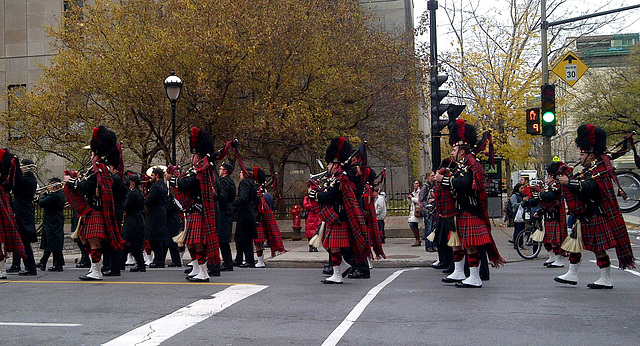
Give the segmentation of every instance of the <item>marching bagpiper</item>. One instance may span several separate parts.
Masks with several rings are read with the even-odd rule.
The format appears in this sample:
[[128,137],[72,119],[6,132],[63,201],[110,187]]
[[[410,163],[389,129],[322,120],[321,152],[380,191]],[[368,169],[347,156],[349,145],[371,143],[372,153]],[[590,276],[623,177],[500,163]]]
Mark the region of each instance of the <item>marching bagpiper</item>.
[[[456,203],[457,213],[456,225],[461,244],[453,247],[454,255],[454,272],[442,281],[451,283],[455,282],[457,287],[482,287],[482,281],[480,277],[480,247],[485,248],[493,266],[501,266],[506,262],[499,254],[491,233],[491,227],[488,215],[488,200],[485,188],[486,176],[484,169],[476,159],[472,149],[476,148],[477,138],[475,126],[465,123],[464,119],[459,119],[452,125],[449,142],[453,148],[451,155],[457,165],[451,177],[446,177],[440,173],[436,173],[436,180],[441,182],[442,186],[453,191]],[[470,274],[467,278],[464,273],[463,251],[465,251],[469,265]]]
[[[625,223],[620,211],[613,184],[618,180],[610,158],[606,153],[606,133],[603,129],[592,124],[578,126],[575,142],[580,151],[580,164],[585,168],[575,176],[562,175],[558,177],[567,201],[569,212],[577,217],[577,226],[581,233],[584,249],[594,252],[597,259],[597,264],[600,269],[600,278],[587,286],[593,289],[610,289],[614,287],[610,277],[610,259],[605,250],[615,247],[618,260],[618,267],[622,269],[635,268],[635,261]],[[581,252],[571,252],[569,269],[567,273],[553,279],[557,282],[567,284],[576,285],[578,281],[578,269],[581,258]]]
[[24,246],[20,237],[14,213],[11,207],[9,194],[13,187],[13,184],[21,173],[20,166],[18,158],[6,149],[0,149],[0,279],[7,279],[6,270],[6,252],[12,252],[16,254],[21,258],[26,258]]
[[80,276],[80,280],[102,280],[101,262],[103,251],[100,240],[106,240],[113,249],[122,250],[123,242],[117,225],[112,187],[113,181],[109,165],[116,169],[122,174],[121,153],[115,133],[102,126],[93,129],[92,139],[90,144],[91,152],[91,169],[83,176],[72,177],[67,171],[64,176],[65,186],[65,193],[67,200],[81,217],[78,234],[91,259],[91,269],[86,275]]

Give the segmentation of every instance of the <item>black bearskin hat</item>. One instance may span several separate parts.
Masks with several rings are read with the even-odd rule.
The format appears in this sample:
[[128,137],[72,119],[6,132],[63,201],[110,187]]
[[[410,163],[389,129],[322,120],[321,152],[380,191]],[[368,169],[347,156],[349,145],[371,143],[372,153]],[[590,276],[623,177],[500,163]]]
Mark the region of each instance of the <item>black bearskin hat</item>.
[[577,135],[575,142],[578,148],[580,148],[581,152],[599,154],[603,154],[607,151],[606,144],[606,133],[603,129],[592,124],[578,126]]
[[5,173],[11,168],[12,162],[12,161],[15,157],[16,156],[11,153],[10,153],[8,149],[4,148],[6,149],[0,149],[0,174],[4,174]]
[[194,126],[191,131],[190,140],[190,150],[192,154],[197,154],[202,157],[211,154],[215,151],[212,137],[209,132],[200,129]]
[[462,119],[458,118],[453,124],[450,131],[450,135],[449,142],[451,146],[463,146],[469,148],[475,147],[477,141],[477,137],[476,130],[475,126],[468,124]]
[[255,182],[259,185],[261,185],[265,183],[266,179],[266,174],[263,170],[256,166],[257,167],[253,167],[252,173],[252,177]]
[[90,147],[94,154],[100,157],[107,165],[111,165],[115,167],[119,167],[120,161],[120,154],[117,148],[117,138],[115,133],[102,126],[94,127]]
[[353,150],[352,146],[346,138],[347,137],[337,137],[332,139],[326,151],[325,160],[328,163],[332,162],[343,163],[348,159]]

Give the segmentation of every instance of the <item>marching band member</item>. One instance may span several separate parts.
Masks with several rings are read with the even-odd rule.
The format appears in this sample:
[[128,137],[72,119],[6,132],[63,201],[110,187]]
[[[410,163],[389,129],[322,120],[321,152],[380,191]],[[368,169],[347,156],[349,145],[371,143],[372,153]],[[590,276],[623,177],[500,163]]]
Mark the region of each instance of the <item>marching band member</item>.
[[237,195],[233,205],[236,210],[236,229],[235,233],[236,253],[236,257],[233,264],[242,267],[255,267],[255,260],[253,254],[253,241],[257,236],[257,230],[255,210],[258,202],[257,198],[257,186],[251,176],[245,170],[241,169],[239,174],[240,178]]
[[10,252],[17,253],[19,257],[24,259],[26,256],[24,246],[18,232],[15,216],[11,207],[9,194],[14,186],[15,181],[21,173],[18,158],[9,152],[8,149],[0,149],[0,279],[7,279],[6,270],[6,252]]
[[[64,210],[66,202],[63,191],[59,189],[54,185],[38,199],[38,205],[43,209],[42,226],[42,240],[41,247],[44,251],[43,255],[39,262],[41,270],[45,270],[49,255],[53,253],[53,266],[47,269],[50,271],[63,271],[63,267],[65,263],[63,254],[64,240]],[[54,177],[49,180],[50,185],[61,182],[60,178]]]
[[219,181],[218,201],[219,207],[219,224],[217,229],[219,238],[219,243],[222,260],[221,271],[233,271],[233,259],[230,245],[233,228],[233,203],[235,199],[236,193],[235,181],[230,176],[234,170],[234,166],[228,162],[224,162],[218,169]]
[[[593,289],[610,289],[614,287],[610,277],[610,259],[605,250],[615,247],[620,269],[635,268],[634,258],[625,223],[621,214],[612,182],[617,182],[617,178],[609,156],[605,154],[606,150],[606,133],[602,128],[589,124],[578,127],[575,142],[580,151],[580,164],[585,168],[579,173],[572,177],[561,175],[557,178],[562,187],[570,212],[577,217],[581,229],[584,248],[595,253],[600,271],[600,278],[587,286]],[[571,253],[569,271],[564,274],[553,279],[557,282],[567,284],[576,285],[578,281],[578,269],[582,253]]]
[[116,219],[114,201],[112,189],[113,185],[113,179],[108,166],[116,167],[120,172],[122,167],[121,156],[115,133],[102,126],[93,129],[92,139],[90,144],[91,152],[91,168],[85,177],[72,177],[65,172],[65,194],[70,204],[76,208],[78,215],[82,217],[79,228],[79,236],[88,252],[92,262],[90,271],[86,275],[80,276],[80,280],[103,280],[101,261],[103,250],[101,246],[101,240],[107,240],[113,249],[121,250],[123,245]]
[[[19,233],[25,249],[26,258],[22,259],[26,268],[22,271],[20,269],[20,258],[14,253],[12,265],[7,272],[18,272],[18,275],[26,276],[27,275],[37,275],[37,270],[31,243],[37,242],[35,222],[35,208],[34,201],[37,188],[37,179],[32,171],[26,171],[16,177],[12,191],[13,197],[11,202],[13,211],[15,215]],[[22,159],[21,163],[21,167],[25,167],[28,165],[34,165],[34,162],[28,159]]]
[[337,137],[332,140],[326,151],[325,159],[327,163],[327,177],[321,189],[309,189],[309,197],[319,203],[320,216],[326,225],[323,245],[331,254],[333,270],[333,275],[321,281],[325,284],[342,284],[344,276],[348,275],[351,266],[345,263],[342,256],[343,248],[353,250],[355,263],[365,263],[370,254],[371,249],[366,237],[366,225],[361,207],[357,198],[362,196],[362,191],[358,194],[354,181],[359,181],[360,177],[356,176],[354,167],[349,167],[352,147],[345,137]]
[[[452,248],[448,244],[449,236],[452,232],[456,232],[455,222],[456,208],[455,202],[451,190],[442,186],[442,182],[434,181],[433,193],[435,210],[436,225],[434,230],[436,233],[434,240],[438,249],[438,256],[439,266],[432,266],[436,269],[443,269],[444,273],[452,274],[454,268],[454,256]],[[444,159],[436,172],[445,177],[450,177],[451,173],[449,168],[453,165],[451,159]],[[462,261],[461,257],[465,256],[463,251],[457,253],[457,261]]]
[[547,189],[538,193],[534,193],[534,197],[538,195],[544,218],[544,236],[543,243],[545,248],[549,253],[549,258],[542,264],[549,268],[553,268],[564,267],[560,246],[567,236],[567,228],[565,204],[561,189],[556,179],[558,175],[563,173],[568,167],[562,162],[555,162],[547,167]]
[[[454,246],[454,272],[448,277],[443,279],[444,282],[456,282],[456,287],[482,287],[482,281],[480,277],[480,246],[486,249],[493,266],[500,266],[505,263],[504,259],[500,256],[490,232],[491,227],[488,215],[488,201],[485,187],[486,175],[483,168],[476,159],[471,149],[476,145],[477,140],[475,126],[465,123],[464,119],[458,119],[452,127],[449,141],[453,149],[451,155],[457,165],[452,177],[446,177],[439,173],[436,174],[436,180],[440,182],[444,188],[453,190],[456,202],[457,212],[456,226],[462,246]],[[466,279],[464,273],[464,263],[461,251],[465,251],[469,265],[470,275]]]
[[216,197],[217,193],[215,168],[212,161],[214,152],[213,142],[210,133],[193,126],[190,136],[190,148],[192,155],[192,170],[180,179],[176,175],[170,179],[170,186],[178,190],[177,196],[184,192],[188,192],[193,203],[189,206],[181,201],[182,206],[188,207],[185,244],[196,261],[187,277],[188,282],[209,282],[210,278],[207,266],[207,261],[212,267],[212,275],[220,276],[220,262],[219,245],[216,230]]
[[253,172],[254,180],[257,185],[257,238],[253,240],[256,251],[257,261],[255,265],[256,268],[265,268],[263,243],[267,241],[271,251],[271,257],[275,257],[278,252],[286,252],[283,244],[280,230],[273,214],[273,197],[268,193],[265,185],[266,181],[266,175],[264,171],[258,167],[254,167]]

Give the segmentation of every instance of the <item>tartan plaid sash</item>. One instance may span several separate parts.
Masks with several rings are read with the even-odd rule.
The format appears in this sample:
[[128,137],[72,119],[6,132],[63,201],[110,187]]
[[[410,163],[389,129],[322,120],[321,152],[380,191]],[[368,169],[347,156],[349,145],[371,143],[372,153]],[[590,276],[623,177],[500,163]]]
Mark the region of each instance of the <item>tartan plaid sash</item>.
[[332,206],[328,205],[324,204],[326,205],[318,205],[320,208],[318,213],[321,220],[325,222],[328,225],[334,224],[338,224],[340,223],[339,219],[339,215],[335,211]]
[[203,205],[203,214],[204,228],[206,235],[207,245],[206,243],[207,259],[209,264],[221,264],[219,246],[219,242],[216,230],[216,206],[215,201],[216,197],[215,182],[215,173],[211,170],[216,169],[210,166],[207,156],[195,167],[196,171],[196,177],[200,183]]
[[93,171],[96,175],[97,179],[97,183],[100,190],[100,196],[102,204],[102,211],[106,234],[111,246],[114,250],[122,250],[123,248],[124,242],[120,234],[115,213],[115,207],[112,189],[113,183],[113,179],[106,165],[98,161],[98,155],[93,160]]
[[344,205],[347,213],[347,217],[354,243],[352,246],[357,261],[364,261],[366,258],[371,256],[371,248],[366,238],[366,225],[362,210],[360,207],[355,194],[356,188],[355,184],[349,180],[346,173],[339,174],[340,189],[342,193]]
[[265,226],[265,236],[267,240],[269,246],[271,250],[271,257],[275,257],[277,252],[286,252],[282,240],[281,233],[272,211],[269,207],[263,194],[259,188],[258,193],[258,212],[262,217],[263,222]]
[[382,233],[379,228],[376,216],[375,205],[373,197],[373,191],[368,184],[365,187],[365,194],[363,195],[364,205],[364,214],[366,223],[369,233],[369,241],[377,258],[386,258],[385,254],[382,247]]
[[5,252],[12,252],[16,254],[21,258],[26,258],[26,253],[18,231],[15,216],[11,207],[9,194],[5,191],[3,186],[0,184],[0,221],[2,236],[0,240],[3,240]]
[[483,221],[487,224],[489,231],[491,231],[491,223],[489,219],[488,212],[488,196],[486,190],[486,180],[488,179],[485,173],[484,168],[480,165],[472,154],[469,154],[465,156],[470,165],[473,175],[473,184],[472,188],[478,195],[478,201],[481,208]]
[[616,243],[615,247],[620,269],[635,268],[634,258],[625,222],[621,214],[613,185],[613,172],[607,168],[607,162],[608,158],[605,158],[605,162],[596,166],[595,170],[597,173],[593,174],[593,179],[597,182],[600,192],[604,212],[608,221],[608,225],[614,235],[614,239]]

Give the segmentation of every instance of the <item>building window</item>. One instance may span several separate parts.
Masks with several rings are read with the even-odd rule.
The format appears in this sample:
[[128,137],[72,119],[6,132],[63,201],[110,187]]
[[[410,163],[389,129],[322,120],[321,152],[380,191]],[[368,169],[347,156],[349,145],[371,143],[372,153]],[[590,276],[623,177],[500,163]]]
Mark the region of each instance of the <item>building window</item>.
[[24,96],[26,92],[26,84],[16,84],[8,86],[8,91],[7,108],[9,115],[10,113],[8,128],[8,137],[9,141],[18,139],[22,137],[22,135],[18,129],[22,127],[19,120],[17,118],[14,113],[15,111],[15,105],[14,107],[15,100],[20,98]]

